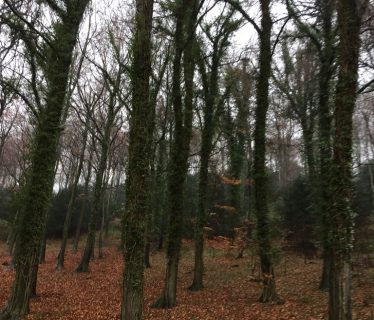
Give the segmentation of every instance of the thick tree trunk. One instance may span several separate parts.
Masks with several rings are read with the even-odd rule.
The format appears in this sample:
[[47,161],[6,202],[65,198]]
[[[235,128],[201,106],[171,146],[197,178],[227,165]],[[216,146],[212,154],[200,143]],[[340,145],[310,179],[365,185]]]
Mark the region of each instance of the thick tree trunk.
[[42,264],[46,262],[45,257],[46,259],[46,254],[47,238],[47,230],[45,230],[44,233],[41,246],[39,258],[39,264]]
[[149,237],[146,237],[145,252],[144,264],[145,268],[151,268],[150,257],[150,250],[151,246],[150,239]]
[[125,264],[123,276],[123,292],[121,308],[121,320],[143,320],[144,288],[144,254],[146,223],[149,212],[149,165],[151,161],[150,156],[150,144],[153,134],[151,130],[155,105],[151,104],[149,98],[150,94],[149,81],[151,73],[151,37],[153,10],[153,0],[136,0],[135,35],[133,44],[132,79],[132,103],[133,111],[130,123],[130,134],[128,176],[126,183],[126,206],[123,219],[124,229],[123,239],[125,247],[124,254]]
[[21,221],[18,238],[15,261],[16,274],[11,295],[7,305],[0,315],[0,320],[18,320],[28,313],[30,297],[33,293],[33,285],[36,281],[36,274],[39,261],[40,249],[46,223],[46,216],[48,203],[52,194],[59,138],[61,133],[61,119],[67,87],[69,70],[72,59],[72,55],[78,34],[79,26],[88,1],[70,3],[67,9],[66,18],[55,30],[53,45],[46,65],[47,69],[46,76],[48,80],[48,89],[45,109],[40,112],[33,141],[30,161],[31,165],[26,180],[23,207],[21,213]]
[[352,320],[350,282],[351,253],[353,248],[354,216],[351,208],[352,194],[352,120],[356,99],[358,71],[358,62],[360,43],[360,13],[359,2],[355,0],[338,0],[338,16],[339,54],[338,63],[339,69],[335,100],[335,111],[334,115],[335,125],[334,130],[331,189],[332,207],[329,213],[329,241],[331,253],[330,268],[329,307],[329,320]]

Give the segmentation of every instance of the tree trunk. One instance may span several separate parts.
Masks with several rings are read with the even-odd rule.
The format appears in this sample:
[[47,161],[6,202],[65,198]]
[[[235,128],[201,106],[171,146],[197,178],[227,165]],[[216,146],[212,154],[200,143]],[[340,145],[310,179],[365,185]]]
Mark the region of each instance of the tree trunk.
[[144,254],[146,221],[149,214],[149,184],[150,144],[153,135],[151,131],[154,112],[155,105],[151,104],[149,98],[150,94],[149,81],[151,73],[151,36],[153,12],[153,0],[136,0],[135,35],[133,46],[133,57],[131,74],[132,84],[132,103],[133,111],[130,122],[130,133],[129,154],[128,175],[126,183],[126,206],[123,219],[124,225],[124,241],[125,247],[124,254],[125,264],[123,276],[123,291],[121,309],[121,320],[138,320],[143,319],[144,291]]
[[199,183],[198,213],[196,218],[195,235],[195,248],[194,271],[194,275],[193,282],[189,289],[195,291],[197,291],[203,288],[203,279],[204,265],[203,261],[204,241],[204,229],[206,218],[206,207],[208,183],[208,172],[210,155],[212,146],[213,130],[213,121],[214,101],[215,95],[206,104],[205,109],[204,122],[204,126],[202,134],[201,156],[200,160]]
[[272,21],[270,15],[270,0],[261,1],[261,10],[262,14],[261,25],[261,31],[259,35],[260,41],[259,64],[259,74],[257,82],[255,120],[256,118],[254,140],[255,144],[254,148],[254,163],[255,209],[257,220],[257,237],[261,268],[263,287],[263,291],[259,301],[264,302],[280,301],[276,291],[274,273],[273,268],[268,207],[267,194],[267,182],[265,162],[266,146],[265,139],[267,111],[269,104],[268,100],[269,90],[269,81],[271,69],[271,43],[270,39],[271,35]]
[[203,259],[204,245],[204,228],[206,221],[207,199],[208,184],[209,178],[208,172],[213,138],[215,121],[218,114],[217,108],[218,92],[218,78],[219,64],[222,57],[225,46],[220,41],[223,37],[225,41],[230,33],[223,28],[221,33],[217,35],[213,42],[212,64],[210,71],[210,77],[208,78],[205,68],[205,64],[200,53],[199,62],[199,69],[203,79],[203,85],[205,100],[204,117],[200,155],[199,185],[198,206],[198,210],[196,218],[195,233],[195,247],[194,270],[194,275],[192,285],[188,288],[193,291],[197,291],[203,289],[203,283],[204,263]]
[[360,43],[360,25],[359,2],[355,0],[338,0],[338,16],[339,54],[338,63],[339,69],[335,99],[335,111],[334,115],[335,125],[334,130],[331,189],[332,201],[332,207],[329,213],[329,241],[331,253],[330,268],[329,307],[329,320],[352,320],[351,303],[351,279],[350,274],[351,254],[353,246],[354,216],[351,208],[352,194],[352,120],[356,99],[358,71],[358,62]]
[[111,180],[111,183],[108,191],[107,192],[107,197],[106,206],[104,207],[105,213],[104,231],[104,235],[103,238],[105,241],[108,240],[109,234],[110,223],[112,215],[111,211],[111,208],[113,193],[114,188],[117,190],[118,190],[119,184],[118,180],[117,183],[116,187],[115,187],[114,186],[115,182],[114,175]]
[[108,152],[109,152],[110,136],[115,117],[113,110],[114,106],[112,104],[109,108],[107,121],[105,125],[104,132],[101,143],[100,157],[98,169],[96,175],[94,191],[93,195],[93,199],[92,208],[89,221],[87,238],[84,252],[80,263],[76,270],[78,272],[89,272],[89,264],[93,254],[95,244],[96,234],[96,228],[99,221],[101,209],[102,208],[101,203],[102,199],[103,185],[104,174],[107,166]]
[[155,200],[157,200],[155,203],[155,220],[158,227],[158,250],[162,250],[164,241],[164,237],[166,221],[165,217],[166,211],[164,207],[165,203],[165,177],[164,173],[165,169],[165,154],[167,150],[166,145],[165,134],[164,132],[160,140],[158,153],[158,157],[156,171],[156,181],[155,183],[157,187]]
[[34,273],[37,269],[42,239],[46,223],[47,209],[52,192],[59,138],[61,133],[61,119],[67,87],[69,70],[81,20],[88,1],[71,2],[67,7],[66,17],[63,21],[56,24],[55,33],[53,39],[53,50],[51,47],[48,57],[46,74],[48,86],[45,108],[40,111],[33,141],[30,160],[31,165],[27,175],[21,215],[21,221],[16,251],[15,263],[16,273],[12,291],[6,307],[1,311],[0,320],[17,320],[28,314],[30,297],[33,293]]
[[318,121],[319,129],[318,133],[319,145],[319,199],[320,221],[322,232],[323,260],[323,266],[320,284],[320,290],[327,290],[329,285],[329,266],[330,256],[328,236],[329,225],[328,212],[331,207],[330,183],[331,175],[331,159],[332,155],[331,144],[331,121],[330,100],[331,82],[334,70],[333,64],[334,62],[334,44],[335,38],[333,34],[332,23],[332,18],[334,10],[334,6],[332,1],[321,1],[322,8],[323,32],[323,47],[320,56],[319,88],[318,107]]
[[46,262],[45,258],[46,256],[47,237],[47,230],[45,230],[44,233],[41,246],[39,258],[39,264],[42,264]]
[[73,183],[69,202],[64,223],[63,230],[61,245],[59,253],[57,259],[57,265],[55,269],[60,270],[64,268],[65,253],[69,232],[70,222],[72,217],[73,209],[77,193],[79,181],[83,167],[86,144],[88,136],[88,127],[89,125],[87,120],[83,134],[82,148],[81,153],[79,158],[79,162],[75,178]]
[[[104,241],[103,236],[104,238],[104,227],[106,219],[105,201],[103,199],[101,205],[101,219],[99,232],[98,245],[98,258],[101,259],[104,257],[103,251]],[[103,197],[104,199],[105,195],[103,195]]]
[[82,204],[78,219],[78,220],[73,246],[73,252],[77,254],[80,237],[82,224],[83,223],[84,213],[87,207],[87,203],[89,202],[89,195],[88,197],[89,191],[89,185],[91,178],[92,166],[92,162],[93,152],[90,152],[90,157],[88,161],[87,175],[85,179],[84,191],[84,199],[82,200]]
[[[148,211],[147,209],[148,214],[146,218],[145,241],[144,264],[145,268],[151,268],[150,259],[151,240],[155,224],[156,210],[157,205],[155,204],[160,200],[156,197],[157,189],[161,187],[156,184],[156,177],[155,162],[153,159],[155,158],[156,150],[155,145],[150,148],[149,158],[153,160],[150,160],[149,178],[150,188],[149,186],[148,207]],[[155,118],[156,117],[152,116],[152,122],[155,123]],[[150,145],[155,144],[152,138]],[[152,106],[152,111],[156,109],[155,106]],[[151,133],[155,129],[150,127]]]
[[[175,53],[173,65],[173,86],[172,91],[175,122],[174,134],[171,153],[171,157],[169,165],[168,189],[169,203],[169,230],[167,248],[167,258],[165,280],[164,288],[160,298],[152,306],[160,308],[167,308],[176,306],[176,296],[178,268],[180,253],[183,222],[183,212],[184,188],[188,167],[188,155],[192,129],[193,99],[194,53],[193,54],[195,26],[198,10],[198,0],[194,0],[182,1],[178,0],[176,8]],[[183,108],[181,86],[181,68],[182,52],[183,54],[183,63],[185,88],[184,111]]]
[[11,231],[8,237],[7,241],[9,253],[12,257],[13,256],[14,250],[15,245],[18,233],[18,229],[20,221],[20,210],[17,210],[15,215],[11,230]]

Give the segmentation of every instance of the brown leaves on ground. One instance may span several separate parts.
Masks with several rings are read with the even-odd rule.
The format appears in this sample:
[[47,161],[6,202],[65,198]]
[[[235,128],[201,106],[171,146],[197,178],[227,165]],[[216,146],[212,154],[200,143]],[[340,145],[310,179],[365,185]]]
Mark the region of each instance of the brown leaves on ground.
[[[295,319],[303,320],[326,319],[326,293],[318,291],[318,283],[321,264],[319,260],[314,260],[306,265],[302,257],[291,255],[285,257],[276,269],[278,294],[286,301],[284,305],[264,304],[257,302],[261,292],[261,284],[258,280],[258,269],[253,258],[246,255],[241,259],[235,259],[224,254],[221,249],[209,246],[206,250],[206,265],[205,288],[199,292],[191,292],[187,290],[192,281],[193,259],[192,243],[186,243],[183,248],[178,287],[177,307],[165,310],[153,309],[149,307],[159,295],[162,289],[164,274],[164,254],[158,251],[151,258],[152,268],[145,271],[145,319],[166,320],[170,319],[187,320],[229,320],[244,319],[248,320]],[[56,244],[48,247],[47,262],[40,267],[37,297],[32,299],[29,319],[38,320],[48,319],[53,320],[73,320],[77,319],[104,320],[119,319],[122,271],[123,266],[122,255],[113,247],[105,249],[105,258],[92,261],[90,274],[78,274],[74,272],[81,255],[69,253],[66,258],[66,269],[60,272],[55,271],[55,258],[58,252]],[[354,319],[365,320],[374,319],[374,268],[362,270],[354,270],[353,285],[354,289],[353,302]],[[14,275],[4,263],[11,259],[1,249],[0,256],[0,303],[3,307],[9,294]]]

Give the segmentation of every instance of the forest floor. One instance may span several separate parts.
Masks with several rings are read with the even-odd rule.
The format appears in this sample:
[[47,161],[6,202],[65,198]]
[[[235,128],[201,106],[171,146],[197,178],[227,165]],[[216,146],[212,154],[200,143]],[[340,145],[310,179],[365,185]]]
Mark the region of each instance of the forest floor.
[[[305,263],[303,257],[289,253],[278,263],[276,270],[277,288],[285,303],[281,305],[259,303],[258,299],[261,292],[261,285],[258,281],[258,267],[254,268],[253,260],[247,252],[242,259],[235,259],[235,252],[210,240],[205,259],[206,264],[205,287],[201,292],[191,292],[187,290],[192,280],[193,260],[193,246],[191,242],[184,243],[178,281],[177,307],[170,309],[162,310],[150,308],[151,304],[156,300],[162,289],[164,272],[164,253],[154,251],[151,258],[152,268],[145,271],[145,319],[167,320],[171,319],[186,320],[234,320],[238,319],[251,320],[292,319],[307,320],[327,318],[327,294],[318,290],[318,281],[322,263],[318,258]],[[74,272],[82,253],[74,254],[69,251],[66,258],[66,269],[57,273],[55,269],[55,261],[58,251],[58,243],[52,242],[47,249],[46,263],[39,267],[38,295],[31,301],[31,313],[27,319],[40,320],[74,320],[78,319],[97,320],[119,319],[120,301],[120,293],[123,265],[122,256],[113,245],[105,248],[103,259],[92,260],[90,273],[80,274]],[[365,267],[365,269],[355,268],[353,279],[353,309],[354,319],[363,320],[374,320],[374,268]],[[11,260],[6,253],[5,246],[0,245],[0,307],[5,305],[15,273],[5,265]]]

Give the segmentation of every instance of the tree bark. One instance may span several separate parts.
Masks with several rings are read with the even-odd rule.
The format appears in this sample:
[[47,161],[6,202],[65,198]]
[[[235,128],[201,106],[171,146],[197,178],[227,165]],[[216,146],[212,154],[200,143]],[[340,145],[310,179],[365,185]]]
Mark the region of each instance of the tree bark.
[[126,206],[123,219],[124,226],[123,235],[125,247],[124,254],[125,264],[123,276],[123,291],[121,309],[121,320],[138,320],[143,319],[144,289],[144,254],[146,223],[149,212],[149,179],[150,151],[150,144],[153,133],[149,128],[152,124],[155,105],[150,103],[150,88],[149,81],[151,73],[151,38],[153,11],[153,0],[136,0],[135,35],[133,44],[132,79],[132,106],[133,110],[130,122],[130,132],[128,177],[126,183]]
[[[153,307],[160,308],[168,308],[176,306],[177,278],[181,244],[183,221],[183,210],[184,188],[188,167],[188,158],[192,127],[193,103],[193,86],[194,64],[193,50],[195,26],[197,14],[198,0],[193,0],[183,1],[177,0],[175,11],[176,18],[175,41],[175,49],[173,65],[173,84],[172,88],[173,106],[175,122],[174,135],[171,150],[171,158],[169,164],[168,189],[168,195],[169,205],[168,209],[169,221],[169,228],[166,259],[166,268],[164,289],[160,297],[153,305]],[[183,53],[183,63],[185,88],[184,111],[183,108],[181,86],[182,60]]]
[[26,180],[24,199],[21,215],[21,221],[16,251],[15,263],[16,273],[12,291],[6,307],[1,311],[0,320],[19,320],[28,313],[30,298],[33,292],[33,280],[36,275],[42,239],[45,230],[48,203],[52,194],[59,138],[61,133],[61,119],[67,87],[69,71],[73,52],[78,35],[79,26],[83,16],[88,1],[74,1],[67,4],[65,19],[55,25],[55,33],[53,39],[53,48],[49,48],[46,75],[48,86],[45,107],[40,112],[33,140],[30,161],[31,165]]
[[163,134],[160,140],[158,154],[158,158],[156,172],[156,179],[157,191],[156,197],[157,201],[155,204],[155,219],[158,226],[158,250],[162,250],[164,242],[164,238],[166,223],[166,211],[164,207],[165,203],[165,189],[166,181],[164,171],[166,171],[165,164],[165,157],[167,150],[167,143],[165,139],[165,134]]
[[269,91],[269,80],[271,72],[271,61],[272,57],[271,50],[271,36],[272,22],[270,14],[270,0],[261,1],[261,10],[262,14],[261,25],[261,31],[259,34],[260,41],[259,64],[259,74],[257,82],[256,95],[255,125],[254,140],[255,144],[254,149],[254,181],[255,211],[257,219],[257,237],[261,268],[263,287],[263,291],[259,301],[265,302],[280,301],[276,291],[272,257],[272,252],[270,236],[269,213],[267,195],[267,182],[265,162],[266,150],[265,136],[266,128],[266,120],[269,103],[268,99]]
[[335,38],[333,34],[332,19],[334,8],[333,1],[321,1],[321,15],[323,23],[323,46],[319,57],[320,61],[319,84],[318,111],[318,122],[319,128],[318,132],[319,154],[319,209],[320,221],[322,232],[323,260],[323,265],[321,278],[319,286],[321,290],[327,290],[329,285],[329,268],[330,262],[328,236],[329,223],[328,212],[331,207],[331,199],[329,181],[331,178],[331,160],[332,156],[331,137],[331,125],[332,119],[331,114],[330,99],[332,78],[334,73],[334,54],[335,46],[334,44]]
[[338,65],[339,69],[335,99],[335,110],[334,117],[335,123],[333,139],[333,149],[331,187],[332,207],[329,213],[329,241],[331,258],[330,263],[329,306],[329,320],[352,320],[351,301],[351,279],[350,274],[351,254],[353,246],[354,216],[351,206],[352,198],[352,120],[356,100],[358,69],[358,62],[360,43],[360,14],[359,1],[353,0],[338,0],[338,33],[339,37],[338,58]]
[[[197,291],[203,288],[203,282],[204,264],[203,260],[204,242],[204,227],[206,219],[207,198],[209,161],[211,152],[214,127],[213,119],[215,107],[215,100],[217,95],[218,77],[218,59],[214,59],[212,65],[210,85],[206,93],[206,100],[204,112],[204,126],[202,132],[202,137],[200,155],[199,185],[198,206],[198,213],[196,218],[195,235],[195,246],[194,273],[193,282],[189,289],[193,291]],[[217,55],[217,51],[213,55]]]
[[207,198],[209,175],[209,164],[212,147],[212,142],[216,123],[218,122],[219,104],[224,102],[219,99],[218,85],[219,77],[219,65],[227,45],[227,40],[233,29],[228,29],[229,20],[225,20],[219,33],[212,40],[213,49],[209,77],[205,69],[205,62],[202,56],[202,51],[198,59],[198,63],[202,79],[203,85],[205,103],[200,154],[199,182],[198,205],[198,210],[196,218],[195,233],[195,246],[194,269],[194,275],[192,285],[188,288],[193,291],[197,291],[203,289],[203,283],[204,263],[203,259],[204,245],[204,228],[206,221]]

